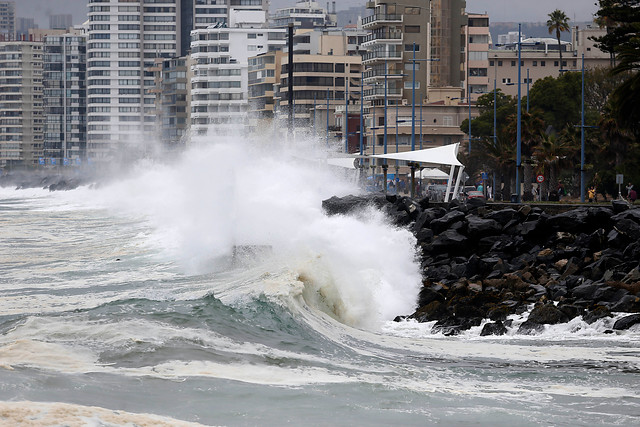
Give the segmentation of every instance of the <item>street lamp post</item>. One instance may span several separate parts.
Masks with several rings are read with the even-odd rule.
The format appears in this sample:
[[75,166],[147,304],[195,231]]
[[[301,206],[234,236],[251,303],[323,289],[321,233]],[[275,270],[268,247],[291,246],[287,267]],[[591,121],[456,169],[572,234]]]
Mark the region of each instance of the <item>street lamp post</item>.
[[584,52],[582,55],[581,74],[582,74],[581,89],[581,202],[584,203],[585,201],[585,104],[584,100],[585,90],[585,82],[584,59]]
[[518,88],[517,111],[517,148],[516,171],[516,202],[521,203],[520,179],[521,157],[521,84],[521,24],[519,24],[518,39]]

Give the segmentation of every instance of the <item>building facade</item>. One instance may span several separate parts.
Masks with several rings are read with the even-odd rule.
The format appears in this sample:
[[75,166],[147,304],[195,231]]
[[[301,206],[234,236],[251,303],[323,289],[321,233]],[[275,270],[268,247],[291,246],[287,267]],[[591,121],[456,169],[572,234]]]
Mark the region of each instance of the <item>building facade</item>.
[[194,135],[206,135],[211,128],[215,128],[216,134],[231,133],[242,127],[249,111],[249,58],[258,54],[281,49],[286,42],[286,30],[264,28],[266,21],[266,15],[252,12],[240,12],[230,21],[234,28],[211,26],[206,29],[193,30],[192,34],[191,55],[193,76],[191,83],[191,130]]
[[489,88],[489,78],[488,74],[489,66],[488,54],[491,44],[491,35],[489,29],[489,16],[486,14],[472,14],[468,14],[467,41],[466,76],[468,77],[466,83],[466,92],[470,98],[471,102],[475,102],[479,96],[493,90],[493,87]]
[[[610,55],[599,50],[590,38],[603,35],[607,30],[589,27],[582,29],[574,27],[572,31],[572,39],[575,43],[562,42],[562,64],[561,66],[557,40],[552,38],[528,38],[521,41],[521,70],[523,87],[521,87],[522,96],[526,95],[527,87],[531,87],[537,80],[547,77],[558,77],[562,70],[579,70],[582,66],[581,58],[583,53],[585,60],[585,69],[611,66]],[[512,96],[517,96],[518,68],[518,43],[516,42],[489,51],[489,70],[491,91],[493,87],[493,80],[496,79],[496,87],[506,94]]]
[[156,58],[171,58],[178,55],[178,16],[176,0],[89,0],[89,26],[87,46],[88,135],[87,154],[89,158],[98,162],[120,161],[123,156],[136,156],[142,154],[146,142],[155,135],[155,96],[152,92],[154,85],[154,75],[150,70]]
[[44,134],[43,95],[43,46],[41,42],[19,41],[0,41],[0,167],[32,167],[38,165],[43,153]]
[[333,1],[332,11],[327,10],[329,4],[327,1],[327,9],[323,9],[317,1],[303,0],[297,1],[294,6],[278,9],[270,16],[270,26],[273,28],[288,28],[290,23],[297,29],[325,28],[330,27],[337,27],[336,1]]
[[87,125],[86,50],[86,36],[83,31],[78,31],[59,35],[49,35],[44,37],[44,64],[43,79],[44,91],[43,95],[44,113],[46,117],[44,129],[44,156],[50,163],[52,158],[60,165],[78,164],[86,159]]
[[15,38],[16,32],[15,1],[0,1],[0,39],[11,40]]

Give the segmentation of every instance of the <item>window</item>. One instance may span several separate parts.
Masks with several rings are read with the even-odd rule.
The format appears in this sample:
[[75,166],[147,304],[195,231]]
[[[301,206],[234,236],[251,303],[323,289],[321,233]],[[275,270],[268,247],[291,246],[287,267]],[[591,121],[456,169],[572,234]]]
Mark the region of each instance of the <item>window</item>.
[[546,61],[540,61],[540,66],[544,67],[545,65],[546,67]]
[[503,61],[498,61],[498,66],[503,66]]
[[418,25],[406,25],[404,30],[406,34],[407,33],[420,33],[420,26]]
[[513,66],[511,67],[516,66],[516,61],[511,61],[511,66]]
[[415,52],[419,52],[420,50],[420,45],[418,44],[405,44],[404,48],[405,50],[405,52],[413,52],[414,50],[414,45],[415,47]]
[[532,61],[532,64],[534,67],[538,65],[538,61],[534,61],[536,60]]
[[490,66],[493,67],[495,65],[495,61],[491,60],[490,62]]
[[488,60],[488,52],[484,51],[473,51],[469,52],[469,60],[472,61],[484,61]]
[[421,8],[417,7],[405,7],[405,14],[408,15],[420,15],[421,11]]

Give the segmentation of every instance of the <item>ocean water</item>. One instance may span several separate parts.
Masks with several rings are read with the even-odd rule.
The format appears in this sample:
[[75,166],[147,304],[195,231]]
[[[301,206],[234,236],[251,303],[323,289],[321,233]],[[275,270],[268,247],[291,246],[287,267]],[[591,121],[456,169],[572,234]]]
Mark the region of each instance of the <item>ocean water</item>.
[[395,316],[413,312],[421,282],[412,234],[389,225],[380,213],[368,210],[353,216],[326,217],[321,210],[321,200],[358,191],[350,177],[317,161],[319,153],[272,142],[258,149],[249,142],[234,141],[192,149],[171,164],[145,162],[127,175],[103,185],[66,192],[0,189],[0,426],[171,426],[194,425],[267,426],[296,425],[329,426],[355,425],[548,426],[640,425],[640,328],[605,335],[615,319],[604,319],[590,326],[578,318],[565,325],[552,326],[538,336],[519,336],[515,332],[527,314],[514,319],[514,328],[505,337],[479,337],[480,326],[454,338],[431,334],[429,324],[391,322]]

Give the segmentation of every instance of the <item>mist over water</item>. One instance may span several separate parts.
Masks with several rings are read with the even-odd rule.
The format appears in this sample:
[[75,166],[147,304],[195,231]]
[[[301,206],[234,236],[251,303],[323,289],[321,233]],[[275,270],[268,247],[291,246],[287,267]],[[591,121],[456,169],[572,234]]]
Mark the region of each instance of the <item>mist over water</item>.
[[[604,335],[615,319],[603,319],[590,326],[578,318],[566,325],[554,325],[537,336],[518,336],[515,332],[529,313],[514,318],[514,328],[504,337],[479,337],[481,326],[456,337],[429,334],[431,325],[388,320],[414,311],[421,280],[413,235],[388,223],[384,215],[372,208],[350,216],[325,216],[320,205],[324,199],[360,191],[346,171],[326,165],[326,145],[307,138],[288,143],[266,135],[259,141],[237,138],[196,141],[192,147],[169,161],[142,160],[129,172],[96,186],[65,192],[0,188],[0,424],[83,425],[188,425],[182,421],[212,425],[460,425],[634,425],[639,412],[639,325],[620,334]],[[262,248],[237,258],[233,247]]]
[[326,165],[327,151],[323,144],[311,140],[297,141],[296,145],[270,140],[248,140],[218,137],[215,143],[204,140],[198,141],[175,161],[168,163],[143,161],[124,179],[83,193],[87,203],[130,217],[137,217],[147,222],[154,229],[148,243],[160,247],[167,258],[178,262],[187,274],[207,274],[227,268],[235,247],[256,245],[269,248],[267,256],[260,259],[268,271],[292,270],[304,285],[304,296],[308,302],[342,322],[359,327],[377,327],[380,322],[414,310],[421,279],[414,238],[408,231],[391,226],[382,214],[372,209],[350,217],[342,216],[328,217],[322,212],[321,201],[330,197],[359,193],[352,171]]

